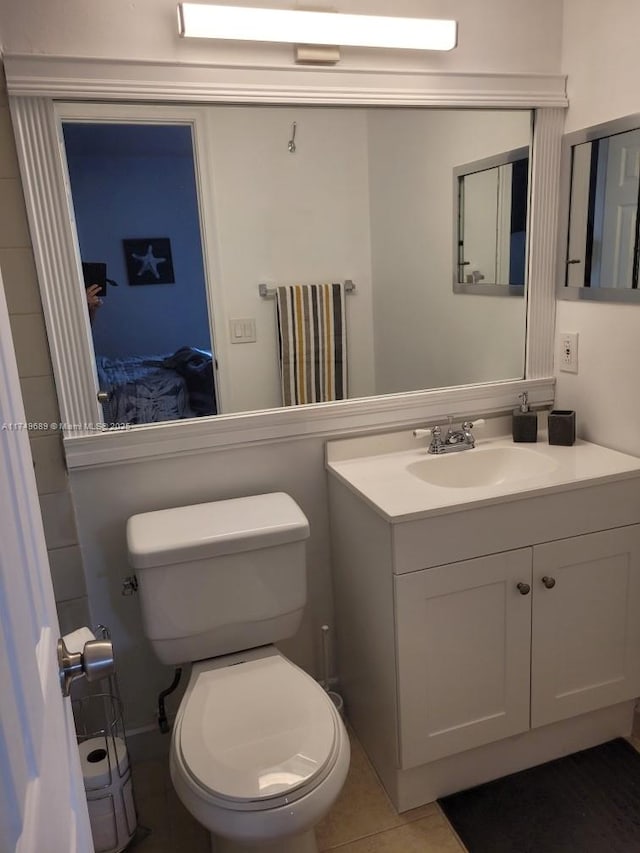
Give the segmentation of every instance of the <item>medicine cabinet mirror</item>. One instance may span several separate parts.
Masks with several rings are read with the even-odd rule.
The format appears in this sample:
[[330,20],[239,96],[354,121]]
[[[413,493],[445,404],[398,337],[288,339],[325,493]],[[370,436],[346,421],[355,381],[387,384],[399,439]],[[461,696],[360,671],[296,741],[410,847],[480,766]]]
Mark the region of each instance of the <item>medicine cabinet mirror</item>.
[[563,138],[562,165],[562,196],[564,207],[561,222],[559,258],[559,297],[567,299],[588,299],[625,302],[640,302],[639,278],[640,222],[638,211],[640,195],[640,113],[569,134]]
[[[96,391],[109,392],[104,421],[139,423],[271,409],[281,406],[276,303],[260,294],[259,284],[280,285],[353,281],[356,289],[345,295],[349,399],[521,378],[524,374],[526,300],[458,299],[449,285],[458,262],[451,249],[450,222],[455,218],[450,177],[457,163],[488,163],[504,150],[493,166],[462,175],[466,251],[472,240],[490,243],[493,267],[485,266],[479,249],[463,271],[482,269],[486,282],[502,282],[500,290],[524,292],[525,242],[531,110],[514,110],[210,105],[196,108],[181,107],[56,104],[63,165],[69,188],[69,207],[76,234],[78,262],[103,262],[112,281],[90,327]],[[492,181],[490,215],[475,183]],[[210,394],[200,410],[192,403],[193,387],[202,395],[203,378]],[[485,206],[484,231],[471,235]],[[173,274],[157,277],[167,269],[170,256]]]
[[522,148],[456,167],[454,171],[454,292],[490,295],[523,295],[526,271],[526,243],[529,188],[529,147]]

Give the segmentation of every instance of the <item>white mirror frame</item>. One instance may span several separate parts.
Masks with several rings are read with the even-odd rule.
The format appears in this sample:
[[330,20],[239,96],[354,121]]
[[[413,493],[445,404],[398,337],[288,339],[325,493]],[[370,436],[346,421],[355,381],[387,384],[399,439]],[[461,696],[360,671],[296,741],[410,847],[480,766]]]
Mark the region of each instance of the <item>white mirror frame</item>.
[[[14,128],[62,422],[73,426],[63,432],[68,467],[72,468],[212,448],[224,448],[280,439],[388,429],[403,423],[425,422],[445,412],[455,417],[503,412],[514,406],[519,392],[526,387],[533,405],[550,406],[554,397],[553,350],[560,141],[567,102],[563,75],[502,75],[400,71],[393,74],[394,87],[389,85],[389,74],[371,70],[286,67],[258,68],[58,58],[5,56],[4,63]],[[134,427],[129,430],[95,434],[89,427],[103,418],[95,396],[95,371],[87,313],[83,302],[73,223],[69,221],[60,134],[53,101],[57,101],[97,100],[123,104],[135,102],[356,105],[534,109],[528,275],[529,289],[527,318],[525,379],[415,392]]]

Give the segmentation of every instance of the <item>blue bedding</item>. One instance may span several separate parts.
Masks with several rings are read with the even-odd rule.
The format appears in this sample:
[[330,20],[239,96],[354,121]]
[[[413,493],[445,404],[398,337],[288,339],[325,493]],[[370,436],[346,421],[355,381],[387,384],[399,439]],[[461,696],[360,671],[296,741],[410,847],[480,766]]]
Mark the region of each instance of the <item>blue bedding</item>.
[[96,356],[99,388],[109,393],[109,398],[103,405],[104,419],[107,424],[141,424],[196,417],[216,413],[212,360],[211,353],[193,348],[185,347],[172,354],[160,356],[136,356],[115,359],[102,356]]

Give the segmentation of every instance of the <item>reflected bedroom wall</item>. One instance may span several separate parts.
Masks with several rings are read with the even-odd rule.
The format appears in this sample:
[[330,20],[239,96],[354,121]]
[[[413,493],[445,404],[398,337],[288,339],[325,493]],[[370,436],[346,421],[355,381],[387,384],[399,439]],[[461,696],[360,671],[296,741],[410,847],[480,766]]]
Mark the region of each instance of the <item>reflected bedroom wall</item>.
[[[92,328],[96,355],[112,358],[167,355],[185,346],[211,349],[190,127],[166,126],[79,124],[66,122],[63,127],[81,257],[83,261],[107,262],[107,276],[117,282],[118,287],[109,286],[102,305],[96,313]],[[174,273],[173,283],[129,284],[122,240],[169,237]]]

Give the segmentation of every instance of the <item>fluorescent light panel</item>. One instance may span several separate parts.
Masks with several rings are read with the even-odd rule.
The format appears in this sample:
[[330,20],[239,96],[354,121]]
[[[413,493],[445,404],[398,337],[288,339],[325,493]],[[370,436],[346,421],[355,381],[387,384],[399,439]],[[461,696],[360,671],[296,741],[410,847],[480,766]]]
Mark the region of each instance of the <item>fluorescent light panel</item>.
[[425,50],[452,50],[457,44],[457,21],[451,20],[388,17],[288,10],[269,9],[188,3],[179,3],[178,9],[179,35],[187,37],[277,42]]

